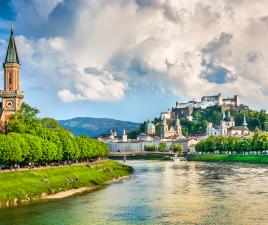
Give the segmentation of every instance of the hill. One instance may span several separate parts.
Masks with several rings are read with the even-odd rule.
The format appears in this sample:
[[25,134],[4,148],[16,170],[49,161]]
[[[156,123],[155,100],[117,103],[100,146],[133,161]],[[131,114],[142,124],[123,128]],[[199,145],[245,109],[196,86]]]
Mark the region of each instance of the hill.
[[57,121],[61,124],[61,126],[69,130],[75,135],[85,135],[93,137],[97,137],[101,135],[108,134],[110,134],[111,129],[116,129],[118,135],[121,136],[123,132],[124,128],[128,132],[134,131],[139,129],[140,125],[140,123],[131,122],[112,119],[106,118],[98,118],[82,117],[78,117],[76,118],[65,120],[61,120]]
[[[217,106],[212,106],[205,109],[195,109],[192,114],[194,120],[190,121],[185,118],[179,118],[182,126],[182,132],[184,136],[191,136],[198,135],[206,133],[207,123],[211,122],[215,125],[219,126],[222,119],[222,112],[221,107]],[[268,115],[265,110],[259,110],[261,111],[256,110],[248,109],[241,111],[234,109],[230,109],[230,113],[234,118],[236,126],[241,126],[245,115],[247,123],[250,131],[260,130],[263,131],[268,131]],[[156,126],[156,133],[160,136],[160,126],[161,122],[160,118],[155,118],[153,122]],[[139,130],[144,133],[145,127],[146,120],[141,125]],[[175,125],[175,121],[167,120],[168,126]],[[226,110],[226,114],[228,113]]]

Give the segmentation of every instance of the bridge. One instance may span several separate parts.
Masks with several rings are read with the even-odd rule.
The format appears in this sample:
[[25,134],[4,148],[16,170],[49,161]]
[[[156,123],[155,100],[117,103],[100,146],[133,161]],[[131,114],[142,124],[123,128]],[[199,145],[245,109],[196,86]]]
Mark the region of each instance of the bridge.
[[[112,159],[123,160],[129,159],[130,160],[140,159],[155,160],[171,160],[173,156],[174,158],[175,153],[171,152],[164,152],[154,151],[150,152],[146,151],[128,151],[124,152],[112,152],[108,154],[108,158]],[[179,156],[179,157],[184,159],[183,155]]]

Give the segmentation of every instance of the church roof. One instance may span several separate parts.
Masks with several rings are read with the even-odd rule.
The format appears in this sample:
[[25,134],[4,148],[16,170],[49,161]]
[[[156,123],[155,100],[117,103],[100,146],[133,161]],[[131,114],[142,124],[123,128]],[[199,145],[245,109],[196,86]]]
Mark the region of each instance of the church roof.
[[233,126],[235,127],[231,127],[230,130],[235,130],[248,131],[248,128],[246,128],[242,126]]
[[155,125],[153,124],[151,120],[150,120],[146,123],[145,128],[146,129],[155,129]]
[[15,41],[13,29],[12,27],[11,29],[9,43],[6,55],[5,63],[18,63],[19,65],[19,60],[17,51]]
[[232,116],[231,115],[229,110],[228,113],[228,114],[226,118],[224,119],[228,122],[233,122],[234,121],[234,117]]

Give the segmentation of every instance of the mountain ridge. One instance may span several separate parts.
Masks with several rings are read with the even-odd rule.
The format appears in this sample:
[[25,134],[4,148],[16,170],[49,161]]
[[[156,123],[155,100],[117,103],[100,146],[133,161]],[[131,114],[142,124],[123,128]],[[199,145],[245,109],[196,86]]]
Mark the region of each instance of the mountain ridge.
[[101,135],[108,135],[112,129],[116,129],[118,135],[121,136],[125,128],[127,132],[133,131],[139,129],[140,125],[140,123],[134,122],[115,119],[109,118],[105,118],[83,117],[76,117],[74,118],[63,120],[58,120],[59,123],[65,128],[69,130],[75,135],[85,135],[93,137],[97,137]]

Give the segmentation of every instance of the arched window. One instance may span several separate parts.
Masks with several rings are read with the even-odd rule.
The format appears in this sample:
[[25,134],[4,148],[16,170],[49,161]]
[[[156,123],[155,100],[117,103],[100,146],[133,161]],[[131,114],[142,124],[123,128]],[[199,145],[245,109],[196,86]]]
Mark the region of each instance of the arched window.
[[9,73],[9,83],[11,86],[12,82],[12,75],[13,74]]

